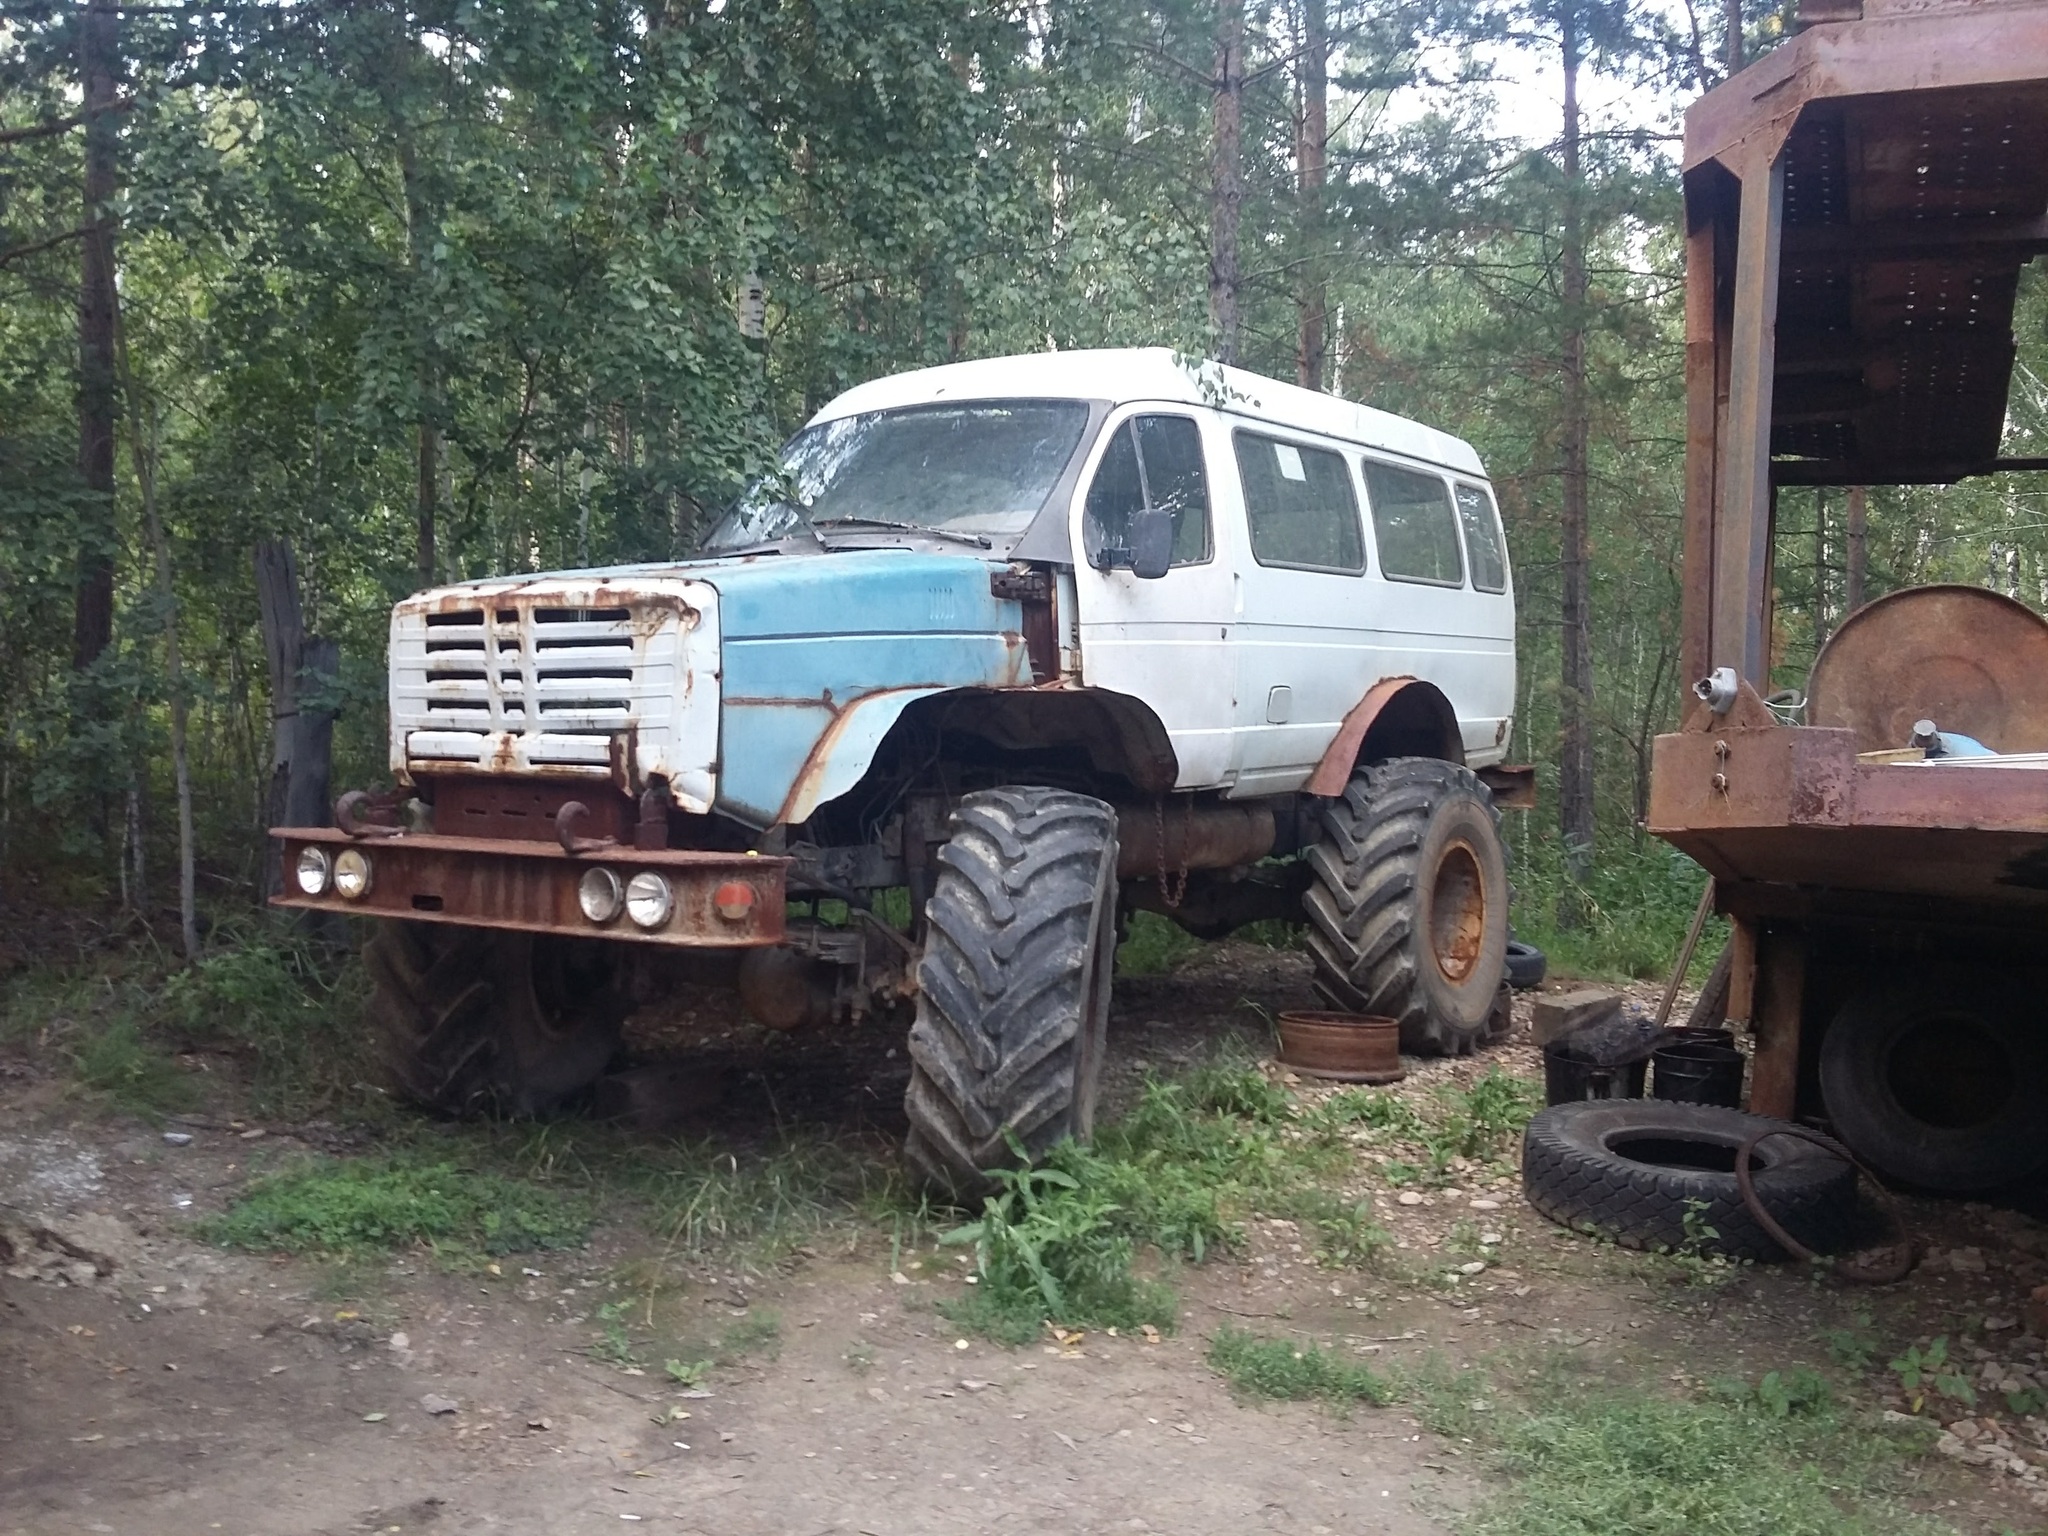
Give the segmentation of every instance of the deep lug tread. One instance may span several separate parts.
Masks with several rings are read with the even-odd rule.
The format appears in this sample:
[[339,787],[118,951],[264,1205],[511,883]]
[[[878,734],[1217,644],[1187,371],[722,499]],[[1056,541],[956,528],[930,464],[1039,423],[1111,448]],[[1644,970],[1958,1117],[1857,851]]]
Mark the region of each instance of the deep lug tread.
[[389,1086],[402,1098],[437,1113],[456,1117],[484,1113],[523,1115],[546,1113],[596,1078],[615,1051],[625,1011],[623,1001],[608,984],[573,986],[567,998],[544,1001],[536,984],[536,961],[553,958],[538,947],[556,941],[452,926],[390,922],[380,924],[365,949],[376,1048]]
[[1067,1136],[1087,1136],[1094,1085],[1081,1079],[1100,1054],[1088,1048],[1104,1028],[1115,917],[1115,812],[1101,801],[1070,792],[1036,787],[1008,787],[969,794],[955,812],[927,910],[927,942],[918,966],[919,1002],[908,1045],[912,1071],[904,1105],[912,1129],[904,1147],[907,1163],[922,1180],[963,1199],[985,1187],[987,1171],[1013,1162],[1010,1137],[1036,1157]]
[[[1505,961],[1507,888],[1491,794],[1472,772],[1459,765],[1432,758],[1401,758],[1364,768],[1321,811],[1321,835],[1305,856],[1316,881],[1303,898],[1309,923],[1305,941],[1315,965],[1317,989],[1335,1008],[1394,1017],[1401,1025],[1401,1049],[1416,1054],[1464,1055],[1484,1043]],[[1422,867],[1434,824],[1444,814],[1459,815],[1477,845],[1489,889],[1481,963],[1466,983],[1454,988],[1437,972],[1421,910],[1431,872]]]

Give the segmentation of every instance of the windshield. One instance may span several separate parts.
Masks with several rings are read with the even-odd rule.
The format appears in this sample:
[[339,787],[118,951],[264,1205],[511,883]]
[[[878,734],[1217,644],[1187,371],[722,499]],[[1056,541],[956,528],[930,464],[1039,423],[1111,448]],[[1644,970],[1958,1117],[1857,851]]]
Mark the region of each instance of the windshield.
[[1088,421],[1088,407],[1080,401],[1027,400],[943,404],[871,413],[819,423],[802,431],[784,447],[780,473],[763,477],[724,515],[705,541],[708,550],[733,549],[775,540],[801,530],[882,525],[969,536],[1021,534],[1045,503],[1071,459]]

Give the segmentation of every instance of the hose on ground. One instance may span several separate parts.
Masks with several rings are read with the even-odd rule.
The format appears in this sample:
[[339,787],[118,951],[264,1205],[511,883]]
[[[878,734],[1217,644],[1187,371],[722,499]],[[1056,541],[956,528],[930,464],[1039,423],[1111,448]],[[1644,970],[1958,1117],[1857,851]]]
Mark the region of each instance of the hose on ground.
[[[1903,1280],[1916,1265],[1916,1251],[1896,1197],[1848,1149],[1830,1137],[1809,1128],[1789,1125],[1764,1130],[1748,1138],[1737,1151],[1734,1170],[1739,1192],[1750,1215],[1791,1257],[1805,1263],[1828,1262],[1825,1257],[1796,1240],[1765,1208],[1756,1190],[1751,1166],[1757,1146],[1771,1137],[1786,1136],[1805,1140],[1848,1161],[1878,1194],[1896,1240],[1871,1246],[1852,1256],[1849,1262],[1830,1263],[1832,1272],[1847,1283],[1882,1286]],[[1868,1255],[1871,1262],[1856,1262]]]

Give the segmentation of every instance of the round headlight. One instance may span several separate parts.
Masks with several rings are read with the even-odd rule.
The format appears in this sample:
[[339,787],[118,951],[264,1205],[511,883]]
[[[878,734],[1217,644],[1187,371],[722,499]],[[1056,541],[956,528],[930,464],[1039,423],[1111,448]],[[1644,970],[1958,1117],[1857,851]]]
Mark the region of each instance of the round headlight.
[[333,871],[333,885],[338,895],[351,900],[359,899],[370,890],[372,879],[372,867],[367,855],[357,848],[347,848],[335,857]]
[[331,860],[326,850],[318,846],[303,847],[296,862],[296,881],[303,894],[310,896],[319,896],[327,890],[331,872]]
[[625,904],[628,915],[636,925],[649,930],[664,926],[673,911],[673,894],[669,882],[661,875],[652,871],[643,871],[632,876],[625,889]]
[[578,884],[578,902],[583,915],[591,922],[597,924],[609,923],[617,917],[624,903],[624,888],[617,874],[608,868],[592,867],[583,874]]

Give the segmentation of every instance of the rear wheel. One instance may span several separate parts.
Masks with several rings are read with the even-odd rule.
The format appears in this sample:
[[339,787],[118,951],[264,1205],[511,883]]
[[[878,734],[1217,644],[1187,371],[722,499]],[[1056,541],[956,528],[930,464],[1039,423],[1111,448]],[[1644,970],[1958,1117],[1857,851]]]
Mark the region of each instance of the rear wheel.
[[618,1045],[626,1005],[615,984],[615,958],[602,942],[410,922],[382,923],[365,949],[377,1050],[389,1085],[403,1098],[440,1114],[541,1115],[587,1086],[602,1072]]
[[1107,1018],[1116,932],[1115,813],[1106,803],[1079,794],[1035,787],[1011,787],[969,794],[955,811],[927,910],[927,938],[918,969],[919,997],[909,1042],[912,1072],[904,1106],[910,1125],[905,1157],[916,1175],[955,1196],[970,1197],[986,1185],[987,1171],[1013,1162],[1012,1140],[1035,1158],[1066,1137],[1086,1139],[1092,1128]]
[[1857,1155],[1885,1177],[1923,1188],[1960,1191],[1995,1187],[2029,1177],[2048,1165],[2048,1049],[2033,1020],[2038,1007],[2023,989],[1958,976],[1941,985],[1893,983],[1858,994],[1843,1005],[1823,1037],[1818,1068],[1823,1099],[1836,1134]]
[[1508,885],[1496,810],[1486,786],[1465,767],[1436,759],[1404,758],[1362,769],[1323,811],[1321,836],[1307,857],[1316,879],[1305,897],[1318,990],[1337,1008],[1398,1019],[1404,1052],[1465,1055],[1484,1042],[1506,964]]

